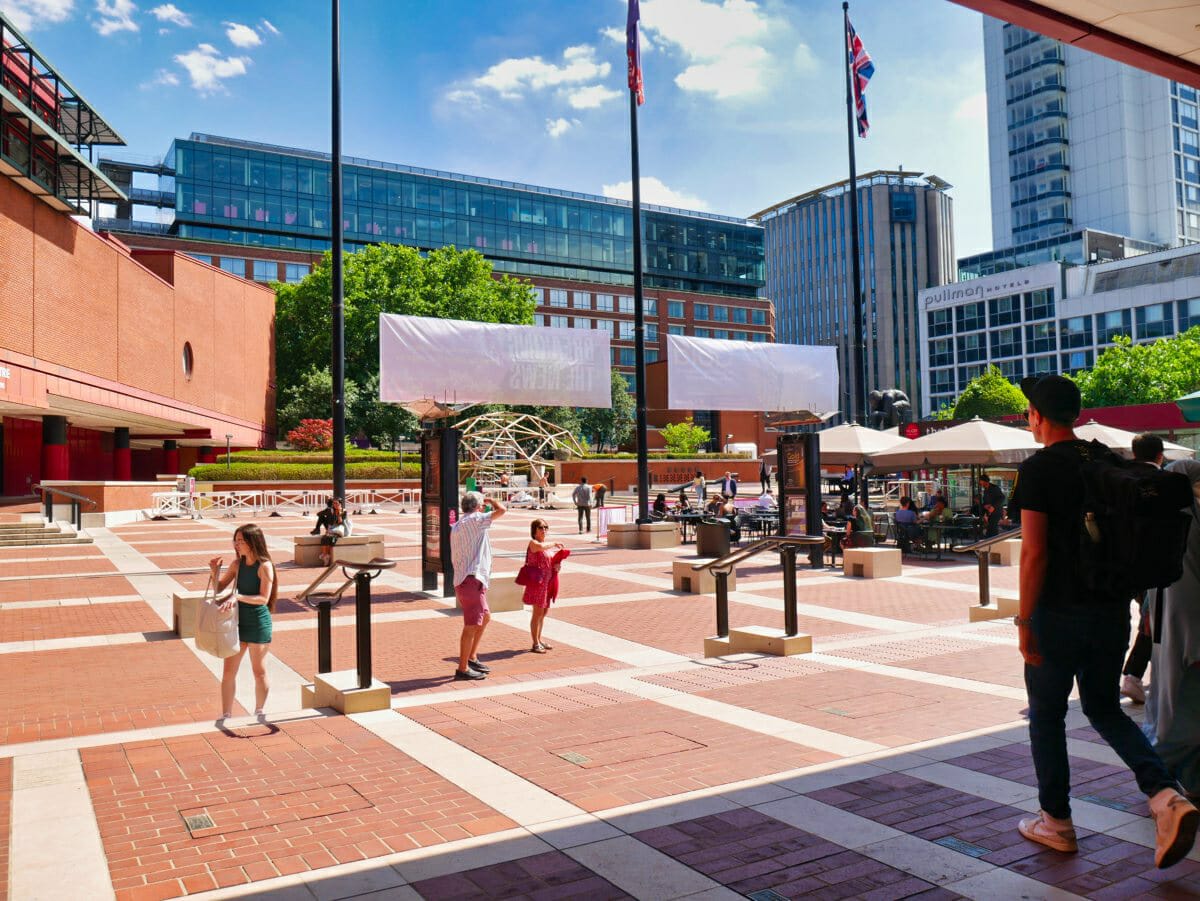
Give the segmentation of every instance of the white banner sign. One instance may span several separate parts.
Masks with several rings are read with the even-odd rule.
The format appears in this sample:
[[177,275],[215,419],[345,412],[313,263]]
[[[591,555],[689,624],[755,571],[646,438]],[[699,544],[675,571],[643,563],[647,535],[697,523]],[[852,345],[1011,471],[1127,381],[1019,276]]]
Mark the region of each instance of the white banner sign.
[[610,343],[608,332],[597,330],[562,329],[380,314],[380,401],[402,404],[426,399],[452,404],[493,403],[611,408]]
[[838,376],[836,347],[807,346],[696,338],[668,335],[668,408],[674,410],[714,410],[784,412],[808,412],[822,418],[838,409]]

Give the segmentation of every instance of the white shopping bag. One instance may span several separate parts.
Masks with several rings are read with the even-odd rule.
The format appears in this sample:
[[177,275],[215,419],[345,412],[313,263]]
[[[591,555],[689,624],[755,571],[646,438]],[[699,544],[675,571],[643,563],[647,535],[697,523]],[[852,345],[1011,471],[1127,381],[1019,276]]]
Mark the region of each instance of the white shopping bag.
[[209,590],[213,585],[211,577],[205,591],[205,596],[198,608],[195,632],[195,643],[197,648],[223,659],[237,654],[240,650],[237,605],[227,612],[220,609],[220,605],[229,600],[233,595],[232,591],[222,595],[210,596]]

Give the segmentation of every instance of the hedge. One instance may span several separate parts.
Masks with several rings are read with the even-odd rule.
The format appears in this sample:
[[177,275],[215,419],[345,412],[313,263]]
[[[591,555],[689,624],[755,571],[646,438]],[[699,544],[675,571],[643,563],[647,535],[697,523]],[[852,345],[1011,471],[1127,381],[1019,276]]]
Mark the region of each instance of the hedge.
[[[714,460],[745,460],[752,459],[748,453],[744,452],[734,454],[720,453],[713,453],[685,455],[675,454],[662,451],[654,451],[647,454],[649,460],[694,460],[700,462]],[[586,461],[603,460],[637,460],[637,453],[623,453],[589,454],[581,458],[572,458],[572,460],[582,459]]]
[[[245,481],[327,481],[333,478],[333,464],[261,463],[236,462],[231,465],[219,464],[206,464],[190,468],[188,475],[201,482]],[[347,479],[415,479],[420,477],[420,465],[390,463],[367,462],[346,464]]]
[[[306,452],[295,450],[286,450],[264,451],[235,451],[231,456],[233,463],[333,464],[331,451]],[[355,449],[347,451],[346,458],[347,462],[358,462],[395,463],[398,458],[397,453],[392,451]],[[419,454],[404,454],[403,462],[419,463]],[[220,454],[216,460],[223,465],[226,459],[225,454]]]

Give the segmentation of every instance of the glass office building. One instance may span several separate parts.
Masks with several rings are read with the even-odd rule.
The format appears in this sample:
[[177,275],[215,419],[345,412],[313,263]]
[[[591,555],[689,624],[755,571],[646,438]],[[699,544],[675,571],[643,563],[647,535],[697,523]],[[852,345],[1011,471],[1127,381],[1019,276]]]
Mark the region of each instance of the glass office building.
[[[348,249],[382,241],[427,249],[449,245],[480,250],[498,270],[522,276],[563,279],[620,286],[632,284],[632,214],[629,202],[567,191],[348,157],[344,170],[344,233]],[[328,154],[195,134],[174,142],[166,160],[174,163],[174,223],[165,230],[180,238],[321,253],[330,246],[330,167]],[[730,217],[643,205],[645,286],[753,299],[763,285],[763,230],[758,225]]]

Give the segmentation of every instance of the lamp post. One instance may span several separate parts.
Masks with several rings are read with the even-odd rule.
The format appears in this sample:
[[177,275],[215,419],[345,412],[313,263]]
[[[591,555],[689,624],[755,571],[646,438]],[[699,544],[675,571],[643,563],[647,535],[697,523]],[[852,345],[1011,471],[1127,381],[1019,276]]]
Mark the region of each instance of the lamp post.
[[228,433],[225,435],[226,443],[226,453],[227,471],[231,471],[231,443],[232,435]]

